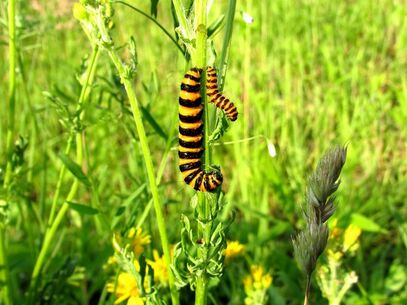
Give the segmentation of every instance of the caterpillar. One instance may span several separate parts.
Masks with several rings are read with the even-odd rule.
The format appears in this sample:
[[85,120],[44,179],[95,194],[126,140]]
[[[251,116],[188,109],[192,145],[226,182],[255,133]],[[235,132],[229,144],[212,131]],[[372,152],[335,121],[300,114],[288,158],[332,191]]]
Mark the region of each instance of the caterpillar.
[[221,185],[223,181],[223,177],[220,171],[214,170],[208,173],[204,172],[202,168],[201,157],[204,151],[203,142],[203,120],[202,122],[203,107],[201,103],[201,94],[200,90],[202,69],[193,68],[185,74],[181,85],[181,89],[179,99],[179,168],[185,182],[193,188],[203,192],[214,191],[217,187]]
[[221,108],[225,113],[228,118],[232,121],[237,120],[238,113],[236,107],[230,100],[219,93],[217,82],[217,76],[215,68],[211,67],[207,67],[207,73],[206,92],[212,103],[214,103],[216,107]]

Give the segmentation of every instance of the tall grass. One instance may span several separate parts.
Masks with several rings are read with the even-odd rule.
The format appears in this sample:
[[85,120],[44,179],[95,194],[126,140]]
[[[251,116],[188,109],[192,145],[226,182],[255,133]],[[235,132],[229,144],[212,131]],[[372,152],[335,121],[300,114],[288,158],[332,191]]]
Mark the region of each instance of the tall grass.
[[[359,278],[342,300],[342,304],[405,304],[405,251],[407,247],[406,212],[406,91],[407,7],[401,2],[387,0],[334,3],[323,1],[212,1],[205,25],[209,29],[221,15],[225,14],[222,25],[211,39],[218,56],[212,57],[212,45],[206,46],[209,54],[202,66],[215,59],[224,92],[239,108],[239,118],[212,147],[212,159],[204,165],[220,164],[224,178],[222,203],[227,203],[217,219],[224,221],[235,211],[236,219],[225,234],[227,240],[240,240],[247,252],[226,265],[219,280],[212,278],[202,291],[210,304],[242,304],[247,296],[242,281],[250,272],[250,266],[256,264],[272,275],[273,281],[266,293],[271,304],[301,303],[303,282],[289,242],[295,231],[305,226],[297,210],[308,176],[322,152],[335,143],[348,143],[349,151],[337,197],[339,207],[332,222],[334,232],[343,232],[352,224],[363,230],[354,254],[341,256],[340,270],[354,271]],[[197,61],[186,61],[196,41],[183,41],[175,28],[178,24],[189,31],[185,36],[194,37],[196,26],[189,22],[200,15],[188,10],[190,1],[158,2],[157,16],[151,14],[151,2],[134,1],[130,3],[150,19],[116,2],[112,35],[121,59],[128,58],[128,37],[135,36],[138,62],[136,78],[129,85],[137,97],[145,139],[139,136],[129,99],[110,58],[102,52],[81,111],[82,131],[71,136],[68,117],[76,112],[86,70],[81,64],[92,47],[63,1],[36,1],[24,3],[17,1],[15,42],[17,47],[15,61],[7,49],[13,46],[5,1],[0,3],[2,19],[0,35],[0,75],[4,75],[0,88],[0,96],[7,97],[12,83],[16,93],[14,135],[8,140],[9,113],[4,102],[0,116],[0,182],[10,186],[1,193],[7,209],[1,236],[0,263],[3,267],[0,271],[3,287],[1,295],[5,303],[25,304],[32,273],[38,280],[32,296],[32,303],[52,303],[112,304],[116,297],[103,290],[111,275],[101,268],[113,252],[111,241],[112,231],[124,234],[131,227],[141,227],[151,235],[151,242],[143,254],[150,260],[154,249],[162,249],[156,214],[150,212],[156,205],[151,192],[155,188],[167,227],[168,245],[178,243],[183,225],[179,220],[182,213],[195,223],[194,210],[187,203],[195,193],[184,185],[177,168],[176,143],[179,84],[185,71]],[[59,156],[65,152],[91,183],[90,187],[80,181]],[[309,304],[327,304],[319,288],[323,286],[317,276]],[[181,288],[179,304],[190,304],[196,295],[187,288]],[[153,172],[148,172],[140,143],[146,140]],[[212,106],[208,104],[211,131],[219,117]],[[160,294],[170,303],[169,289],[160,287]],[[327,267],[329,258],[322,254],[320,265]],[[253,23],[244,22],[243,12],[253,17]],[[278,155],[271,157],[268,150],[272,143]],[[160,24],[177,43],[170,39],[156,24]],[[28,148],[22,149],[20,137],[28,142]],[[34,118],[40,127],[33,130]]]

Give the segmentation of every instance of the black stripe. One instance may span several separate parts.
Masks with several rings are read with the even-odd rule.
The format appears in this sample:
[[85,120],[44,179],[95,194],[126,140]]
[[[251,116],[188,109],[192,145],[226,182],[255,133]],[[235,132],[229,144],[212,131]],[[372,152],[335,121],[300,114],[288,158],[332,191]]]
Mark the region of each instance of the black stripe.
[[194,107],[199,107],[197,106],[201,105],[201,99],[200,97],[195,100],[184,99],[180,97],[179,98],[179,104],[183,106],[191,108]]
[[226,106],[224,110],[227,111],[232,110],[230,109],[236,108],[233,103],[229,101],[230,103]]
[[179,138],[179,145],[184,147],[187,148],[199,148],[201,147],[203,142],[203,137],[201,140],[194,142],[183,141],[183,140]]
[[195,162],[187,163],[179,166],[180,171],[182,172],[197,168],[200,168],[201,166],[201,161],[197,161]]
[[211,188],[209,182],[209,176],[207,173],[204,177],[204,182],[203,180],[204,186],[204,187],[207,191],[211,191]]
[[201,124],[198,128],[194,129],[191,128],[185,129],[180,126],[179,127],[179,131],[181,135],[188,136],[192,136],[190,137],[201,135],[203,130],[203,124]]
[[191,68],[190,71],[198,72],[201,73],[202,71],[202,69],[197,67],[193,67],[195,68]]
[[203,112],[203,108],[197,115],[193,116],[187,116],[180,114],[179,113],[179,118],[181,122],[186,123],[196,123],[200,121],[201,121],[202,116]]
[[187,84],[183,83],[181,85],[181,90],[183,90],[189,92],[200,92],[200,84],[192,85]]
[[197,170],[193,172],[185,177],[184,176],[184,180],[188,185],[195,177],[195,176],[201,172],[203,171],[201,169],[197,169]]
[[221,95],[218,90],[216,90],[216,94],[215,97],[212,97],[212,102],[215,102],[219,97],[220,99]]
[[217,85],[216,84],[211,86],[207,85],[206,88],[209,89],[217,89]]
[[203,154],[203,150],[202,150],[198,152],[178,152],[178,155],[180,159],[194,159],[201,158],[202,154]]
[[199,83],[200,81],[200,77],[196,77],[188,73],[184,75],[184,78],[187,78]]
[[199,190],[202,183],[202,181],[204,174],[202,170],[201,172],[197,178],[195,182],[194,188],[195,190]]
[[208,78],[207,83],[217,83],[217,79],[215,78],[211,79],[209,79]]

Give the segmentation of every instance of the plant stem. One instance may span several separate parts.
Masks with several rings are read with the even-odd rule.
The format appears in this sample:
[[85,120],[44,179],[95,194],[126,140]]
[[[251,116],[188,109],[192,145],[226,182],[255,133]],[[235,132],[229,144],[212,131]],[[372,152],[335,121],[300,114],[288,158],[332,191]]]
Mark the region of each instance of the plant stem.
[[138,101],[132,86],[131,80],[127,78],[125,69],[119,57],[112,47],[108,51],[108,52],[111,59],[117,69],[128,96],[129,102],[131,106],[134,121],[136,125],[138,135],[147,172],[149,182],[150,190],[152,194],[159,232],[163,250],[164,256],[169,277],[169,284],[171,293],[172,305],[179,305],[179,296],[177,288],[176,288],[173,274],[170,268],[171,263],[171,259],[169,246],[165,223],[158,192],[151,154],[147,140],[147,138],[142,119]]
[[16,0],[8,0],[8,22],[9,40],[8,38],[9,46],[9,77],[8,100],[8,119],[6,145],[7,163],[3,186],[6,196],[6,201],[4,215],[2,218],[2,222],[0,225],[0,280],[2,284],[2,302],[7,305],[13,304],[11,296],[11,291],[9,273],[9,269],[6,250],[6,224],[7,206],[9,199],[9,190],[12,174],[12,163],[13,145],[15,126],[16,75],[16,62],[17,64],[16,55],[17,55],[16,48],[15,16],[16,6]]
[[9,79],[8,102],[8,118],[6,147],[7,157],[7,162],[5,175],[4,180],[4,188],[7,192],[11,181],[12,171],[12,166],[11,159],[13,151],[13,144],[15,128],[15,123],[16,81],[16,69],[17,59],[16,44],[15,21],[15,7],[16,5],[15,0],[9,0],[8,5],[8,12],[9,34]]
[[[66,213],[69,208],[68,202],[73,200],[79,185],[79,182],[76,178],[73,183],[66,199],[62,205],[56,216],[55,217],[56,206],[59,196],[61,186],[65,171],[65,166],[62,165],[59,175],[56,191],[54,195],[50,216],[47,229],[45,233],[44,240],[34,267],[31,280],[30,289],[34,288],[41,271],[46,256],[53,240],[56,232]],[[91,60],[86,72],[86,76],[77,105],[77,113],[82,119],[83,115],[83,106],[89,93],[88,86],[93,80],[95,73],[97,59],[99,55],[99,47],[95,45],[91,56]],[[83,159],[83,149],[82,136],[81,132],[72,132],[68,139],[67,145],[65,149],[65,153],[68,154],[72,145],[74,136],[76,138],[76,162],[80,165]]]
[[172,0],[177,17],[180,25],[185,32],[185,35],[186,33],[187,37],[190,37],[190,31],[187,20],[185,13],[184,15],[184,10],[183,8],[180,0]]
[[311,284],[311,275],[307,275],[306,286],[304,300],[304,305],[308,305],[309,303],[309,299]]
[[[207,0],[197,0],[195,3],[195,17],[196,39],[196,50],[192,58],[193,64],[196,67],[202,68],[204,72],[202,74],[201,83],[206,85],[206,75],[207,31]],[[212,227],[212,221],[208,220],[210,213],[210,208],[208,199],[205,193],[199,192],[198,197],[198,203],[197,207],[198,215],[197,235],[203,242],[198,249],[198,258],[206,261],[208,257],[210,238]],[[204,85],[201,88],[201,93],[204,103],[204,145],[205,149],[204,154],[205,171],[209,171],[211,164],[211,153],[209,143],[210,126],[209,123],[209,109],[206,97],[206,86]],[[206,305],[208,296],[208,274],[204,269],[196,281],[196,286],[195,305]]]
[[128,7],[134,10],[148,19],[158,26],[164,33],[176,46],[183,55],[184,53],[184,51],[173,36],[154,18],[150,16],[136,7],[124,1],[114,1],[114,3],[118,3]]
[[[88,89],[89,84],[93,82],[94,77],[96,69],[96,63],[100,53],[98,45],[95,45],[92,51],[91,60],[87,68],[85,82],[81,90],[76,109],[76,111],[82,120],[83,116],[83,105],[87,98],[90,91]],[[56,208],[59,197],[62,184],[64,176],[66,171],[66,167],[62,164],[59,175],[56,188],[51,206],[51,210],[48,223],[48,227],[51,226],[55,216]],[[75,133],[70,133],[64,153],[68,155],[70,151],[75,135]]]
[[229,0],[227,12],[226,16],[225,33],[223,42],[222,51],[220,57],[220,61],[218,69],[219,73],[218,80],[219,78],[219,87],[220,91],[223,91],[224,82],[226,71],[226,65],[229,53],[230,45],[232,36],[234,19],[236,7],[236,0]]
[[[233,29],[233,25],[236,8],[236,0],[229,0],[228,5],[226,16],[225,32],[222,49],[220,56],[220,59],[218,69],[218,86],[221,93],[223,90],[226,73],[226,68],[229,52],[232,35]],[[216,118],[216,114],[219,110],[217,107],[212,110],[212,122],[215,122]]]

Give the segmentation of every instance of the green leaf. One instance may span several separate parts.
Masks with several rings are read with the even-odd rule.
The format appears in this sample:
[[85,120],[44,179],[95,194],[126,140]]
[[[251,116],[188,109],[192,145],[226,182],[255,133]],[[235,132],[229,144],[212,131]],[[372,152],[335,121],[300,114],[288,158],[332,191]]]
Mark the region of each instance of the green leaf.
[[60,155],[59,153],[59,157],[69,171],[82,183],[88,187],[91,187],[91,183],[87,177],[83,172],[80,166],[66,155],[61,153]]
[[147,121],[151,126],[157,133],[160,136],[166,140],[168,137],[168,136],[157,122],[150,113],[145,107],[141,107],[141,111],[144,119],[148,120]]
[[209,143],[213,143],[214,142],[223,136],[229,127],[229,123],[225,115],[221,111],[217,111],[217,124],[214,130],[210,136],[209,139]]
[[386,233],[388,231],[384,229],[378,224],[372,220],[363,215],[358,213],[355,213],[351,215],[351,223],[357,226],[363,230],[363,231],[374,232]]
[[222,15],[216,19],[208,28],[207,30],[207,34],[208,38],[210,38],[218,32],[224,24],[225,15]]
[[155,18],[157,17],[157,8],[159,0],[151,0],[151,6],[150,11],[151,15]]
[[87,205],[81,204],[80,203],[68,202],[69,206],[76,211],[82,215],[95,215],[99,213],[99,210],[96,209]]

